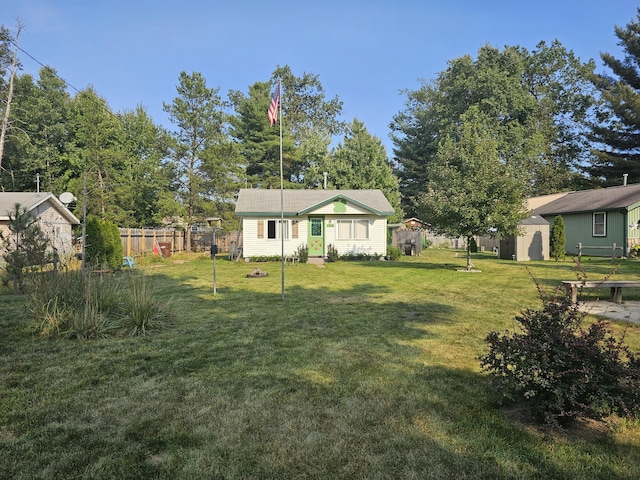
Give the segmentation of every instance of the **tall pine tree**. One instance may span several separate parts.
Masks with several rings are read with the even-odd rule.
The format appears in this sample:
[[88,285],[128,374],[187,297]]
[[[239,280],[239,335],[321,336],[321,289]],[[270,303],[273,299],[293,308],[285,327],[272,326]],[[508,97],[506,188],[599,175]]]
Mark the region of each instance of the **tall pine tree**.
[[597,117],[598,122],[592,126],[592,139],[598,146],[588,171],[593,179],[607,185],[621,184],[624,174],[628,174],[628,182],[640,182],[640,8],[637,15],[625,28],[615,26],[615,33],[624,52],[624,58],[620,60],[609,53],[600,54],[604,64],[612,71],[613,75],[596,75],[594,81],[601,94],[601,103]]

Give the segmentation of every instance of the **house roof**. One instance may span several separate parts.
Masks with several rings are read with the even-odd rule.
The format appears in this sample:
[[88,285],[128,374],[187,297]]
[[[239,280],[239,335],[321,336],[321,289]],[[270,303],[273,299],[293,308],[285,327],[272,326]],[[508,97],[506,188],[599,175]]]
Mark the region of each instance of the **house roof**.
[[[387,216],[395,213],[393,208],[381,191],[376,189],[362,190],[312,190],[299,189],[295,190],[282,190],[284,215],[295,216],[308,213],[326,204],[339,199],[343,199],[357,205],[378,215]],[[277,189],[241,189],[238,196],[235,213],[244,216],[281,214],[281,191]]]
[[9,214],[14,210],[15,204],[19,204],[28,211],[32,211],[45,202],[49,201],[53,206],[57,210],[66,218],[69,223],[78,225],[82,222],[51,192],[0,192],[0,220],[9,221]]
[[[640,204],[640,183],[605,188],[570,192],[553,199],[534,208],[533,213],[539,215],[547,215],[611,210],[622,209],[629,209]],[[534,197],[532,200],[540,199],[542,197]]]

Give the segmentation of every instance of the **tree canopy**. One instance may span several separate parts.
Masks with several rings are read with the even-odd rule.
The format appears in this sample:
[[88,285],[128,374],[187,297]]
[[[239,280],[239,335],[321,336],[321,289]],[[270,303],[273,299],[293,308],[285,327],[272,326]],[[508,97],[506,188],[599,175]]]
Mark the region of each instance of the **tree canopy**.
[[461,116],[460,124],[452,127],[438,149],[435,158],[427,166],[428,179],[424,192],[416,198],[418,216],[428,219],[434,232],[455,238],[464,237],[467,241],[467,268],[471,270],[471,241],[474,236],[512,235],[518,233],[518,223],[528,215],[525,209],[525,184],[522,180],[522,173],[511,164],[502,160],[500,156],[500,142],[495,138],[491,120],[481,113],[479,107],[475,106]]
[[415,213],[411,199],[423,192],[425,184],[429,181],[428,166],[437,156],[440,145],[450,132],[451,127],[461,123],[461,117],[471,108],[476,108],[494,137],[499,158],[515,168],[529,173],[526,183],[528,194],[544,194],[574,187],[580,178],[578,174],[579,164],[589,155],[583,122],[588,114],[592,99],[589,80],[593,67],[592,63],[583,64],[556,41],[549,46],[542,41],[532,53],[521,47],[507,47],[502,50],[491,46],[482,46],[475,59],[468,55],[450,61],[447,69],[431,82],[423,82],[417,91],[404,91],[407,98],[404,109],[395,116],[391,125],[401,189],[409,212]]
[[398,180],[393,173],[391,165],[387,157],[386,150],[380,139],[370,134],[362,122],[356,119],[348,126],[343,140],[322,165],[328,176],[328,186],[340,189],[379,189],[384,193],[396,212],[396,217],[390,221],[402,221],[402,213]]
[[[341,188],[381,188],[399,216],[437,215],[433,197],[453,206],[456,193],[445,184],[453,177],[469,202],[456,213],[449,211],[447,222],[437,222],[440,228],[457,216],[470,216],[475,197],[489,199],[480,164],[490,164],[507,178],[507,205],[515,205],[522,196],[578,189],[598,183],[616,183],[623,173],[629,173],[629,181],[640,181],[637,159],[640,74],[639,24],[637,19],[615,31],[626,53],[623,60],[601,54],[612,75],[594,75],[594,62],[583,62],[557,41],[540,43],[531,51],[518,46],[481,46],[475,56],[466,55],[450,60],[444,71],[415,90],[405,90],[406,103],[389,124],[394,147],[392,164],[380,139],[370,134],[362,121],[344,122],[342,99],[326,91],[317,73],[295,74],[289,66],[277,66],[268,78],[260,79],[243,90],[230,90],[225,98],[200,72],[179,73],[176,98],[162,105],[171,122],[170,131],[154,123],[142,106],[116,113],[91,86],[71,95],[65,83],[50,66],[41,69],[38,78],[18,74],[15,78],[9,131],[5,144],[6,156],[0,168],[0,190],[74,192],[79,199],[87,181],[86,212],[126,227],[158,226],[166,217],[182,217],[188,225],[215,214],[233,222],[234,196],[240,187],[278,188],[280,184],[280,125],[271,127],[266,114],[276,81],[281,82],[283,174],[286,188],[322,188],[325,171],[330,186]],[[0,26],[0,108],[7,113],[8,81],[15,50],[10,30]],[[482,210],[478,200],[476,215],[485,215],[497,229],[498,212]],[[71,206],[80,212],[84,199]],[[499,232],[507,234],[509,219]]]

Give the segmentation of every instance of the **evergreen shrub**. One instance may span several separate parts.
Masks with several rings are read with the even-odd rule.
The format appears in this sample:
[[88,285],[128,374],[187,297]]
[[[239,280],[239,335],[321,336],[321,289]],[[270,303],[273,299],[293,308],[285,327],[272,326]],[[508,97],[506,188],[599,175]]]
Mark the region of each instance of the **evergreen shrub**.
[[565,226],[562,216],[556,215],[551,226],[550,239],[550,256],[557,261],[565,256],[565,244],[566,243]]

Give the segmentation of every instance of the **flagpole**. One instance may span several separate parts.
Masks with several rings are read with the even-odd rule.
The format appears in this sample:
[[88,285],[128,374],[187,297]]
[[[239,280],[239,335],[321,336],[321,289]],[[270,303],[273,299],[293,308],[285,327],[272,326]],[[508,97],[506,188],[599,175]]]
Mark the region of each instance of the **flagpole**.
[[281,211],[280,233],[281,241],[281,267],[282,273],[281,275],[282,279],[281,294],[282,300],[284,300],[285,294],[285,268],[284,245],[284,197],[283,174],[283,152],[282,129],[282,87],[281,80],[279,80],[278,85],[279,92],[278,93],[280,99],[279,104],[280,133],[279,137],[280,143],[279,147],[280,161],[280,189]]

